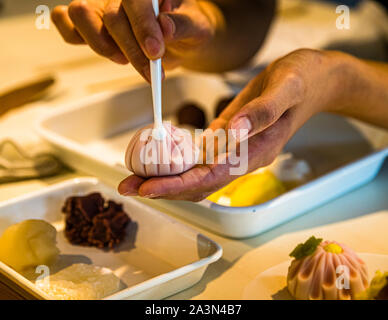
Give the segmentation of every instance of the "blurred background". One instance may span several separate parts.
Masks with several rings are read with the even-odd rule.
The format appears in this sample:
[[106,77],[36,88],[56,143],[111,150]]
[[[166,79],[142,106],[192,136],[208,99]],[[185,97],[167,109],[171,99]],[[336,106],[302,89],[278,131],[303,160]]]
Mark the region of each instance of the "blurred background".
[[[24,112],[8,112],[0,118],[0,137],[5,135],[15,138],[35,140],[36,137],[32,130],[30,135],[21,134],[16,125],[25,119],[30,123],[45,110],[69,100],[108,90],[118,90],[135,83],[144,82],[131,66],[120,66],[98,56],[85,46],[74,46],[66,44],[59,35],[52,22],[48,29],[36,29],[35,22],[38,16],[35,12],[37,5],[47,5],[51,11],[57,4],[68,4],[69,0],[27,0],[0,0],[0,36],[2,40],[0,47],[0,95],[21,84],[47,75],[55,79],[55,85],[44,95],[39,96],[39,100],[30,102],[23,108]],[[246,68],[222,75],[227,80],[240,86],[246,82],[268,63],[281,56],[301,47],[341,50],[363,58],[386,61],[388,56],[388,18],[386,10],[380,2],[368,0],[325,1],[311,0],[279,0],[276,17],[264,45]],[[351,9],[350,18],[350,29],[337,30],[336,25],[337,14],[335,10],[338,4],[349,5]],[[27,125],[24,130],[30,130]]]
[[[17,0],[19,1],[11,0],[0,0],[0,3],[2,7],[2,14],[7,16],[14,15],[27,14],[33,12],[38,5],[45,4],[41,1],[35,0]],[[363,0],[347,0],[343,1],[329,0],[322,0],[322,2],[331,2],[337,4],[343,4],[348,5],[354,7]],[[70,0],[49,0],[46,4],[50,6],[54,6],[60,4],[66,4],[70,2]]]
[[50,0],[46,1],[32,0],[0,0],[0,8],[1,16],[6,17],[25,14],[30,14],[34,12],[36,7],[43,4],[52,7],[59,4],[66,4],[70,2],[69,0]]

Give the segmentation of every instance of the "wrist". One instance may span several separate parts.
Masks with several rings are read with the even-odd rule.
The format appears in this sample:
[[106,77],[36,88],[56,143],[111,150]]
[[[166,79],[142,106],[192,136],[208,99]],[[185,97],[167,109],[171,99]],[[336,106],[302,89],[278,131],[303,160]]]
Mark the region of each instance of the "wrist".
[[328,62],[329,67],[328,80],[332,98],[330,100],[325,107],[325,111],[341,113],[348,108],[359,104],[362,97],[359,94],[363,92],[363,79],[360,78],[359,73],[360,75],[359,69],[362,68],[362,62],[358,59],[350,55],[341,52],[333,51],[325,51],[324,53]]

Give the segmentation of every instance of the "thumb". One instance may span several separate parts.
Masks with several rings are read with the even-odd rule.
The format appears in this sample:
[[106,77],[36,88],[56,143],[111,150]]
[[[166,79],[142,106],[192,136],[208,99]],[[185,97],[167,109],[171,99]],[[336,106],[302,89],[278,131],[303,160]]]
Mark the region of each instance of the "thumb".
[[[261,132],[275,123],[289,109],[298,104],[301,100],[301,96],[300,91],[295,89],[295,81],[293,77],[285,76],[284,78],[275,82],[270,79],[260,95],[249,102],[238,111],[230,120],[228,124],[228,128],[236,131],[236,133],[240,140],[250,137]],[[245,134],[240,132],[241,129],[246,129]]]
[[200,40],[206,37],[208,33],[208,29],[190,16],[190,15],[178,13],[161,13],[159,16],[159,20],[166,43],[167,42],[173,42],[182,40],[187,39],[195,39]]

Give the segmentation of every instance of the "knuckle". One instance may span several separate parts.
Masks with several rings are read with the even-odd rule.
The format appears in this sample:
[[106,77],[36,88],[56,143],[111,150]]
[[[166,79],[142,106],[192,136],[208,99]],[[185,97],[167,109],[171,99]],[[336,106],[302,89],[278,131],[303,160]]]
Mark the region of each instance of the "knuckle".
[[265,106],[263,108],[261,115],[261,119],[264,119],[264,122],[269,123],[267,124],[274,123],[277,119],[277,114],[276,103],[271,101],[272,102],[267,102]]
[[256,112],[253,112],[255,119],[256,123],[264,124],[267,125],[273,123],[277,120],[278,115],[276,102],[271,100],[268,100],[263,102],[263,104],[256,109]]
[[304,91],[304,83],[303,78],[300,72],[301,71],[299,71],[295,69],[292,69],[286,74],[285,79],[285,80],[292,91],[297,95],[301,95]]
[[72,2],[71,2],[68,8],[68,12],[71,19],[73,20],[77,20],[84,17],[89,8],[88,2],[85,0],[76,0]]
[[65,12],[66,9],[67,11],[67,8],[63,6],[58,6],[54,8],[51,13],[51,18],[54,23],[55,24],[56,24],[60,21],[61,21]]
[[107,10],[109,11],[105,11],[102,17],[105,25],[109,28],[116,28],[119,24],[119,17],[117,13],[112,10]]
[[91,43],[89,44],[95,52],[103,56],[108,57],[112,56],[114,54],[115,50],[115,48],[104,40],[102,40],[100,41],[95,43]]
[[105,8],[102,17],[103,20],[106,25],[111,27],[115,27],[120,24],[120,22],[124,14],[121,10],[121,9],[118,3],[114,2],[115,3],[109,2]]
[[143,40],[147,38],[149,35],[153,35],[155,33],[156,25],[157,27],[155,20],[146,13],[138,13],[135,18],[131,19],[131,24],[135,33],[137,33]]
[[135,26],[133,27],[139,27],[137,28],[144,26],[142,25],[146,25],[148,20],[149,20],[149,16],[143,12],[136,12],[136,14],[133,14],[131,17],[131,25]]
[[139,0],[122,0],[122,2],[124,6],[128,6],[128,8],[130,8],[136,3],[134,2]]
[[95,46],[94,50],[99,54],[104,56],[108,57],[112,56],[114,51],[111,46],[105,43],[101,43],[101,44]]

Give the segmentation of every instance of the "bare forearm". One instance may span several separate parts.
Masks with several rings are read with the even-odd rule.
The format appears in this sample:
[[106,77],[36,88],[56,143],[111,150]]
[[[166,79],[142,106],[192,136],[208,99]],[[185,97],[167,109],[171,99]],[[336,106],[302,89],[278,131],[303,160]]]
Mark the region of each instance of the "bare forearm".
[[382,127],[388,128],[388,64],[374,62],[362,60],[343,53],[334,52],[329,54],[333,56],[337,61],[337,71],[339,79],[338,85],[339,95],[337,106],[333,107],[331,111],[356,118]]
[[199,51],[191,53],[190,56],[186,57],[183,66],[189,69],[210,72],[221,72],[231,70],[242,66],[250,60],[260,48],[264,40],[269,28],[274,15],[275,7],[275,0],[215,0],[213,1],[199,1],[200,5],[207,16],[211,19],[215,26],[214,36],[210,42]]

